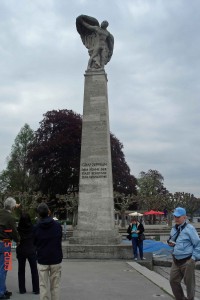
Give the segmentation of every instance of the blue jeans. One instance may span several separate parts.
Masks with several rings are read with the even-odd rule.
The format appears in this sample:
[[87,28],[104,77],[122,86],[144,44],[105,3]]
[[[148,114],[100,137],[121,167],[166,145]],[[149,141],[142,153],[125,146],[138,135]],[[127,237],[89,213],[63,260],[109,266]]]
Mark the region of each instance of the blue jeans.
[[7,271],[5,267],[5,259],[4,252],[11,252],[11,248],[7,243],[0,241],[0,296],[3,296],[5,294],[6,290],[6,281]]
[[137,258],[138,254],[137,253],[137,247],[139,250],[140,257],[142,260],[143,256],[143,241],[139,241],[138,238],[139,237],[132,237],[132,242],[133,252],[134,258]]

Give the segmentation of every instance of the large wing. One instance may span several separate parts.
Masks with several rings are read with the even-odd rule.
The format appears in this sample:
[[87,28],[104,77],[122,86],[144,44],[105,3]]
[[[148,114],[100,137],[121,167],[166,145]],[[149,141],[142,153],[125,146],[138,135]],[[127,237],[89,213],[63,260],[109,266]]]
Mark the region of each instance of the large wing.
[[107,39],[107,43],[109,51],[108,56],[108,61],[106,62],[109,62],[112,56],[114,48],[114,38],[112,34],[109,34],[108,38]]
[[99,26],[99,24],[98,20],[92,17],[85,15],[80,15],[76,20],[76,26],[77,30],[81,37],[83,43],[86,47],[88,49],[94,48],[93,47],[95,43],[96,37],[96,33],[85,27],[82,21],[84,21],[90,25],[95,26]]

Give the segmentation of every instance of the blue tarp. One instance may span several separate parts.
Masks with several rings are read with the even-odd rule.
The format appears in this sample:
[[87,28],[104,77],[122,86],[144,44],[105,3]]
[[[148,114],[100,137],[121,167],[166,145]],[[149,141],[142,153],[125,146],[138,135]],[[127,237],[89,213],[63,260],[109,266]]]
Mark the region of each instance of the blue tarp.
[[[154,254],[155,255],[162,255],[167,256],[171,254],[172,249],[169,245],[165,243],[160,241],[150,240],[144,240],[143,243],[143,251],[146,252],[150,252]],[[127,244],[131,244],[131,241],[127,240],[124,240],[123,243]]]
[[162,249],[165,249],[171,252],[172,248],[167,244],[160,241],[148,240],[144,240],[143,245],[143,251],[146,252],[155,252]]

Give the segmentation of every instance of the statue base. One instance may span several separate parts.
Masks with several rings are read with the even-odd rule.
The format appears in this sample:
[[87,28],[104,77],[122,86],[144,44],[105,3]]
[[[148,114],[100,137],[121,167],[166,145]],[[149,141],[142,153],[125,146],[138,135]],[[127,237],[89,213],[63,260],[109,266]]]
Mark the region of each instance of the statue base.
[[72,259],[133,259],[133,253],[132,246],[130,245],[125,245],[121,244],[117,245],[91,245],[81,244],[83,245],[75,244],[69,244],[66,242],[67,243],[63,243],[63,258]]
[[121,237],[119,234],[117,229],[111,230],[99,230],[91,231],[85,230],[87,231],[75,229],[73,233],[73,237],[69,238],[69,244],[75,244],[84,245],[82,244],[91,245],[116,245],[121,243]]

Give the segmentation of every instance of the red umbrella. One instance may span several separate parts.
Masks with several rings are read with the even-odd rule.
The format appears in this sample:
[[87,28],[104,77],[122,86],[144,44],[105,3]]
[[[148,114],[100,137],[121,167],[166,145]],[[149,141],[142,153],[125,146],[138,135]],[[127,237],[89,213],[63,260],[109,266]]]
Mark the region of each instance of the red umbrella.
[[164,212],[158,211],[156,212],[160,215],[164,215]]
[[158,211],[151,210],[146,212],[145,211],[144,215],[162,215],[165,213]]

